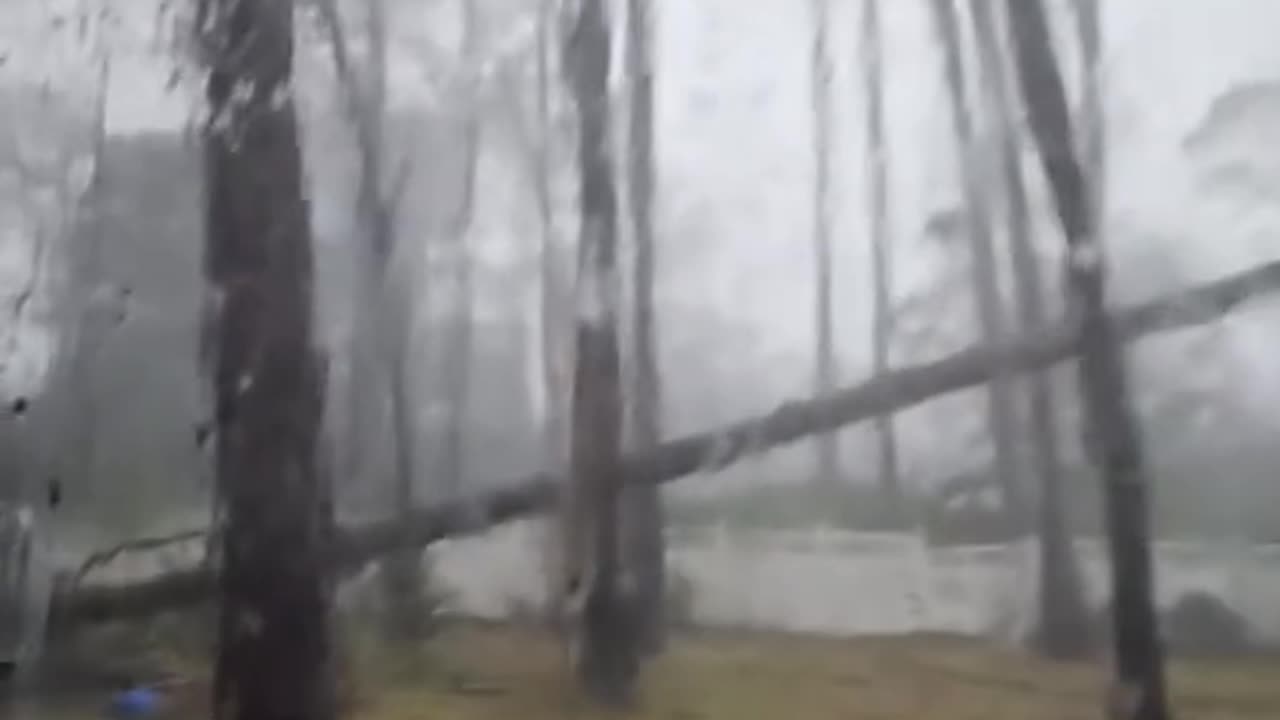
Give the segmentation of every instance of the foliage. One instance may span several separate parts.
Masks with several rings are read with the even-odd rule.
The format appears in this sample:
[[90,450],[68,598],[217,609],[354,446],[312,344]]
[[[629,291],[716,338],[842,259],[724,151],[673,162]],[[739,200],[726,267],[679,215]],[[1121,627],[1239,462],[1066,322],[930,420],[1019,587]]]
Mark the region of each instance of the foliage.
[[1225,657],[1238,656],[1251,650],[1254,643],[1247,621],[1224,601],[1207,592],[1189,592],[1178,599],[1166,614],[1164,619],[1166,642],[1172,652],[1185,656],[1202,657]]

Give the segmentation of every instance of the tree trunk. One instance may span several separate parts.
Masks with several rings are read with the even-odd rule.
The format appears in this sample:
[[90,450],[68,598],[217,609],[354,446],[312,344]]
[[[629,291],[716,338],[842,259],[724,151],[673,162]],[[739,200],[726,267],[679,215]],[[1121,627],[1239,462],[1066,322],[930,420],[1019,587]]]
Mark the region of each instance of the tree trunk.
[[[661,443],[651,451],[629,455],[621,459],[620,474],[628,482],[668,482],[695,473],[712,473],[742,459],[881,415],[900,411],[942,395],[985,383],[993,366],[1009,374],[1039,372],[1076,355],[1079,331],[1074,324],[1058,324],[996,346],[975,346],[934,361],[896,370],[824,397],[791,401],[768,413]],[[567,481],[560,473],[546,471],[484,485],[500,489],[414,510],[401,517],[340,530],[327,560],[342,568],[358,567],[394,550],[428,545],[440,539],[483,531],[494,525],[552,509],[558,504]],[[142,581],[119,585],[63,586],[53,595],[53,624],[86,623],[146,615],[202,601],[212,593],[215,579],[210,569],[202,567],[164,573]],[[1280,290],[1280,260],[1113,314],[1118,339],[1130,341],[1147,335],[1197,326],[1219,319],[1243,303]]]
[[[416,447],[417,428],[412,408],[413,386],[409,360],[411,351],[407,337],[410,324],[404,317],[397,323],[391,321],[406,311],[402,303],[386,302],[376,321],[383,324],[380,335],[385,344],[382,349],[383,363],[391,415],[395,498],[396,512],[402,513],[418,505]],[[427,576],[423,567],[423,553],[418,549],[410,548],[386,558],[382,568],[384,589],[388,605],[385,631],[393,641],[413,642],[422,639],[429,631],[432,611],[426,592]],[[387,295],[392,288],[383,288]]]
[[[893,332],[892,319],[892,253],[888,210],[889,170],[885,137],[885,121],[883,83],[883,42],[880,17],[879,0],[865,0],[862,33],[866,92],[867,155],[870,180],[870,207],[873,290],[873,377],[879,377],[888,371]],[[906,521],[908,514],[901,485],[897,440],[892,415],[881,415],[874,420],[877,438],[880,480],[886,502],[896,522]]]
[[565,48],[565,62],[578,111],[581,221],[578,264],[579,294],[576,321],[576,361],[572,397],[570,519],[577,536],[577,562],[570,565],[568,596],[580,598],[580,641],[577,663],[581,682],[590,698],[607,705],[620,705],[630,701],[638,668],[631,599],[619,584],[620,545],[618,519],[621,496],[620,459],[622,396],[617,329],[619,298],[617,263],[617,200],[607,138],[610,125],[608,86],[611,38],[605,0],[582,0]]
[[[1062,465],[1051,380],[1047,374],[1032,374],[1025,379],[1030,425],[1031,465],[1039,486],[1040,614],[1036,643],[1047,656],[1061,659],[1082,658],[1091,648],[1090,620],[1062,497]],[[1000,134],[999,159],[1005,195],[1019,325],[1025,333],[1048,327],[1049,322],[1038,258],[1035,253],[1017,129],[1013,116],[1014,106],[1004,52],[991,6],[984,1],[970,2],[980,61],[984,67],[987,102]]]
[[445,493],[451,497],[462,493],[466,471],[466,439],[471,379],[471,370],[474,324],[473,313],[473,282],[471,260],[467,255],[465,232],[454,239],[457,244],[452,262],[454,275],[454,310],[453,327],[449,343],[450,355],[446,361],[444,374],[447,414],[438,469]]
[[552,192],[554,177],[552,148],[555,143],[555,131],[551,108],[552,78],[551,58],[553,11],[554,0],[540,0],[537,35],[536,101],[539,137],[534,150],[535,177],[533,183],[539,220],[540,319],[543,383],[548,406],[545,432],[546,458],[548,466],[557,466],[564,461],[568,445],[565,427],[568,411],[563,398],[567,397],[565,377],[566,351],[566,282],[561,271]]
[[1039,0],[1008,0],[1014,46],[1019,65],[1022,92],[1030,124],[1057,207],[1068,250],[1067,278],[1074,306],[1070,309],[1078,326],[1077,343],[1081,356],[1079,377],[1091,448],[1103,477],[1107,527],[1112,567],[1114,652],[1116,672],[1116,716],[1130,720],[1165,720],[1169,715],[1165,691],[1163,656],[1153,598],[1153,575],[1150,548],[1146,469],[1140,432],[1133,413],[1123,357],[1116,328],[1105,309],[1104,258],[1097,236],[1096,216],[1090,210],[1089,184],[1076,155],[1064,86],[1052,54],[1047,20]]
[[[448,494],[455,495],[461,492],[466,472],[466,436],[470,393],[474,327],[473,304],[475,270],[469,248],[469,236],[473,221],[481,139],[482,121],[477,99],[471,98],[463,130],[463,144],[464,162],[462,176],[459,180],[462,197],[447,230],[451,247],[450,260],[454,282],[453,332],[450,341],[450,355],[445,365],[445,380],[448,414],[439,469]],[[471,69],[478,67],[481,42],[480,11],[475,2],[465,2],[462,6],[464,27],[463,52],[464,63]]]
[[293,3],[280,0],[202,0],[200,22],[209,70],[207,93],[210,121],[204,136],[207,205],[205,273],[217,299],[212,383],[217,417],[216,470],[225,517],[221,543],[219,650],[214,680],[214,715],[223,720],[321,720],[335,717],[332,676],[331,595],[326,553],[333,530],[331,492],[316,463],[324,383],[312,337],[313,257],[295,107],[292,99]]
[[[350,423],[352,459],[369,455],[371,434],[366,423],[379,430],[389,419],[393,510],[401,512],[417,504],[415,450],[416,424],[410,401],[413,383],[410,334],[411,322],[408,279],[391,272],[396,242],[395,214],[397,201],[388,190],[385,176],[387,153],[383,129],[387,95],[386,0],[371,0],[367,5],[368,66],[362,74],[355,66],[336,0],[323,0],[319,6],[332,47],[335,65],[357,141],[361,165],[358,182],[356,215],[366,235],[367,247],[357,250],[358,270],[355,316],[360,321],[353,328]],[[426,633],[429,618],[421,553],[413,549],[385,559],[381,572],[388,606],[387,628],[389,638],[414,640]],[[371,406],[378,409],[376,423],[363,414]],[[373,337],[364,336],[358,331],[366,322]]]
[[[538,11],[535,103],[536,107],[538,135],[532,144],[533,176],[532,182],[539,219],[539,315],[543,395],[545,399],[543,426],[544,459],[542,467],[561,474],[567,464],[568,444],[568,384],[566,380],[569,349],[567,338],[568,322],[566,281],[560,269],[560,250],[554,220],[552,189],[554,174],[552,161],[555,138],[551,108],[552,76],[552,28],[555,0],[540,0]],[[559,619],[558,607],[564,589],[563,566],[569,554],[565,546],[570,535],[565,525],[568,519],[561,514],[549,519],[546,525],[544,555],[547,586],[547,610],[554,625]]]
[[[828,0],[811,0],[813,19],[813,36],[811,52],[811,95],[813,123],[814,182],[813,232],[815,352],[814,395],[825,395],[834,388],[836,381],[832,296],[832,255],[830,235],[830,163],[831,151],[830,110],[830,77],[832,72],[828,55]],[[840,465],[839,438],[833,434],[816,438],[816,479],[818,486],[830,488],[839,484],[842,473]]]
[[[1005,320],[1000,297],[993,235],[981,179],[977,172],[979,158],[966,101],[967,93],[958,21],[953,0],[931,0],[933,12],[943,46],[945,75],[951,104],[953,128],[961,166],[960,179],[973,255],[971,264],[977,314],[983,340],[988,343],[999,343],[1006,334]],[[988,388],[988,421],[993,443],[995,474],[1004,496],[1005,507],[1012,530],[1021,530],[1027,526],[1027,506],[1021,480],[1017,454],[1018,418],[1009,380],[993,369]]]
[[[635,248],[633,314],[636,369],[631,400],[632,450],[645,451],[657,445],[661,438],[662,385],[658,362],[654,316],[655,244],[653,229],[654,153],[653,120],[653,63],[650,39],[652,33],[651,0],[628,0],[628,58],[630,86],[629,181]],[[636,628],[641,650],[652,655],[660,650],[664,639],[663,613],[665,578],[664,512],[658,484],[641,484],[628,486],[624,493],[624,544],[630,573],[636,582]]]
[[1105,215],[1106,175],[1106,124],[1104,114],[1101,80],[1102,33],[1099,0],[1075,0],[1075,14],[1080,42],[1081,74],[1081,113],[1083,130],[1081,134],[1080,149],[1083,159],[1084,171],[1090,187],[1090,210],[1095,216],[1096,227],[1102,228]]

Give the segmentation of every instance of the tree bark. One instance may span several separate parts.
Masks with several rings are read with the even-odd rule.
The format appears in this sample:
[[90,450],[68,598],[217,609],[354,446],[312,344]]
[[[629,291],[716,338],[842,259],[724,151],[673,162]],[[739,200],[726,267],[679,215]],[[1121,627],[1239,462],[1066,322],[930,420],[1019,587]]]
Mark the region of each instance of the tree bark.
[[216,474],[226,516],[221,534],[219,652],[215,668],[214,715],[223,720],[320,720],[334,717],[330,581],[325,552],[333,540],[332,495],[316,463],[324,384],[312,336],[313,254],[295,107],[292,97],[293,3],[280,0],[201,0],[199,21],[209,73],[206,89],[210,120],[204,135],[207,208],[205,274],[218,302],[212,347],[215,354],[212,383],[216,410]]
[[[978,159],[973,128],[966,103],[967,91],[958,21],[953,0],[930,0],[944,52],[944,71],[950,99],[953,129],[959,156],[961,186],[968,223],[968,234],[973,253],[971,266],[976,308],[982,337],[986,343],[998,343],[1007,333],[999,289],[991,219],[987,216],[986,193],[981,189],[982,181],[977,172]],[[1027,526],[1027,507],[1016,450],[1019,431],[1012,389],[1009,380],[993,369],[988,387],[988,418],[994,452],[994,469],[997,481],[1002,490],[1011,531]]]
[[575,322],[577,352],[572,391],[570,518],[578,558],[570,566],[568,597],[579,599],[580,639],[576,649],[579,678],[587,695],[603,705],[616,706],[630,702],[638,669],[631,594],[619,583],[621,551],[618,523],[622,484],[620,460],[622,420],[622,392],[617,328],[619,301],[617,250],[618,205],[607,137],[610,125],[608,83],[611,53],[610,27],[604,0],[582,0],[565,48],[565,62],[578,114],[578,152],[581,225],[578,260],[579,301]]
[[[771,412],[706,431],[663,442],[651,450],[622,457],[621,474],[629,482],[669,482],[694,473],[712,473],[742,459],[824,432],[911,407],[942,395],[985,383],[993,365],[1010,374],[1038,372],[1076,356],[1078,331],[1074,324],[1060,324],[993,346],[975,346],[934,361],[904,368],[824,397],[789,402]],[[499,524],[555,508],[568,481],[559,473],[546,471],[487,485],[500,489],[415,510],[401,517],[339,530],[327,561],[341,568],[357,567],[397,549],[426,546],[438,540],[480,532]],[[117,585],[61,586],[53,598],[54,624],[97,622],[143,616],[199,602],[209,597],[216,581],[211,571],[201,568],[168,572],[143,581]],[[1280,291],[1280,262],[1274,262],[1113,314],[1117,338],[1130,341],[1152,334],[1197,326],[1217,320],[1249,300]]]
[[[645,451],[657,445],[661,438],[662,385],[658,362],[654,313],[656,252],[653,229],[654,153],[653,118],[653,77],[651,0],[629,0],[627,56],[630,85],[629,184],[635,248],[633,313],[634,327],[635,378],[631,399],[632,451]],[[637,635],[641,651],[651,655],[661,650],[664,639],[663,614],[665,579],[664,515],[659,485],[649,483],[630,485],[624,490],[624,544],[629,570],[636,582],[635,610]]]
[[[868,165],[870,178],[870,206],[873,295],[873,377],[879,377],[888,371],[893,332],[892,319],[892,254],[888,204],[889,183],[885,123],[883,83],[883,41],[880,17],[879,0],[865,0],[862,32],[864,79],[867,95],[866,112]],[[907,511],[901,485],[897,440],[892,415],[886,414],[875,418],[880,479],[886,502],[896,521],[907,520]]]
[[[1024,385],[1029,412],[1030,461],[1039,486],[1040,616],[1035,642],[1046,655],[1061,659],[1082,658],[1091,648],[1091,625],[1062,497],[1062,464],[1052,387],[1049,374],[1029,374]],[[1047,326],[1049,321],[1039,263],[1035,253],[1017,127],[1013,116],[1014,106],[1004,52],[992,7],[982,0],[970,3],[980,59],[984,69],[987,103],[999,130],[999,163],[1005,192],[1009,239],[1014,271],[1014,290],[1022,332],[1031,332]]]
[[1038,0],[1008,0],[1015,53],[1019,63],[1022,94],[1043,167],[1053,193],[1068,252],[1067,278],[1073,304],[1071,310],[1078,327],[1076,342],[1080,352],[1079,381],[1087,416],[1087,434],[1104,482],[1105,509],[1112,569],[1114,651],[1117,706],[1111,709],[1117,717],[1135,720],[1165,720],[1169,717],[1164,676],[1164,662],[1155,609],[1147,495],[1147,473],[1140,430],[1133,413],[1122,351],[1113,321],[1105,309],[1104,257],[1097,235],[1097,219],[1090,207],[1090,184],[1077,157],[1063,81],[1052,54],[1051,39],[1043,7]]
[[[811,95],[813,122],[814,182],[813,232],[815,352],[814,385],[816,396],[825,395],[834,389],[836,381],[832,287],[832,258],[830,220],[830,158],[831,154],[830,103],[830,68],[828,32],[829,13],[828,0],[811,0],[813,19],[813,36],[811,52]],[[816,438],[816,482],[821,487],[834,487],[841,481],[839,438],[835,435],[823,435]]]

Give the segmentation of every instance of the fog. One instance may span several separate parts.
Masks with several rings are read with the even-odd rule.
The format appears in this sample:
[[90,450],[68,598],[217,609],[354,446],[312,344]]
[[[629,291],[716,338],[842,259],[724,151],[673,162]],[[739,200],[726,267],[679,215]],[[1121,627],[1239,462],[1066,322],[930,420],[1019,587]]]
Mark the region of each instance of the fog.
[[[5,497],[30,504],[57,477],[66,497],[56,515],[42,512],[56,567],[75,570],[90,554],[126,540],[204,527],[214,515],[209,392],[199,344],[211,295],[204,276],[203,81],[188,4],[157,0],[7,0],[0,14],[0,301],[0,390],[10,410],[0,431]],[[536,1],[490,0],[388,0],[381,184],[393,188],[394,253],[378,277],[396,289],[413,378],[399,389],[413,427],[408,441],[396,435],[369,369],[389,306],[366,305],[361,142],[320,4],[300,1],[292,96],[298,106],[316,269],[316,340],[328,361],[323,450],[344,523],[388,517],[398,510],[394,446],[407,442],[414,503],[471,497],[539,470],[566,471],[547,449],[546,430],[566,401],[549,386],[542,300],[547,246],[562,283],[561,313],[572,319],[579,216],[572,101],[564,87],[549,93],[550,129],[538,126]],[[710,430],[815,394],[813,25],[810,3],[793,0],[658,1],[653,28],[655,336],[662,389],[662,438]],[[994,493],[974,493],[948,522],[894,525],[877,496],[877,436],[868,422],[839,431],[838,503],[815,480],[814,442],[802,440],[666,486],[669,563],[690,587],[690,624],[848,636],[942,631],[1018,644],[1034,624],[1038,558],[1033,538],[993,528]],[[1110,306],[1125,308],[1280,259],[1280,47],[1274,41],[1280,6],[1263,0],[1100,2],[1105,34],[1098,72],[1105,146],[1100,225]],[[1279,644],[1280,444],[1280,301],[1266,294],[1213,321],[1126,345],[1135,408],[1150,465],[1158,606],[1166,611],[1191,590],[1215,596],[1245,619],[1258,643]],[[926,2],[882,2],[887,226],[892,272],[890,366],[914,367],[984,341],[974,306],[962,174],[936,30]],[[831,0],[829,13],[831,278],[837,387],[873,377],[874,274],[860,0]],[[547,525],[526,521],[431,547],[427,564],[455,614],[509,619],[548,604]],[[950,488],[996,474],[984,389],[973,387],[918,403],[895,415],[904,493],[924,508]],[[1052,369],[1069,517],[1094,611],[1109,597],[1100,481],[1084,450],[1074,362]],[[1034,250],[1053,318],[1066,314],[1062,230],[1031,140],[1018,143],[1029,185]],[[120,584],[199,564],[204,538],[178,548],[121,552],[80,579]],[[1071,2],[1047,2],[1073,112],[1082,112],[1084,79]],[[360,3],[338,3],[353,57],[365,63],[373,45]],[[376,602],[372,563],[341,594],[346,610]],[[974,109],[976,145],[994,157],[1001,129]],[[629,107],[619,41],[609,99],[620,117]],[[551,245],[541,244],[538,159],[545,158]],[[634,327],[623,321],[623,378],[634,377]],[[613,157],[627,158],[621,120],[614,118]],[[997,293],[1011,306],[1014,290],[1006,267]],[[466,302],[466,336],[454,325]]]

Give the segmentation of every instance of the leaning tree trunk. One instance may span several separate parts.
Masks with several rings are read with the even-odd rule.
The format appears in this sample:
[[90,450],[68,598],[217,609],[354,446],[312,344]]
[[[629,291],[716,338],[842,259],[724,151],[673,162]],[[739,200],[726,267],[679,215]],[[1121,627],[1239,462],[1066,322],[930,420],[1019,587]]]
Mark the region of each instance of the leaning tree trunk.
[[1113,714],[1126,720],[1165,720],[1169,715],[1165,693],[1163,659],[1153,598],[1153,575],[1150,548],[1146,469],[1140,432],[1133,412],[1123,356],[1115,326],[1105,307],[1104,258],[1097,235],[1096,216],[1090,211],[1090,187],[1077,156],[1062,78],[1053,57],[1045,12],[1039,0],[1008,0],[1014,47],[1020,68],[1021,88],[1031,127],[1057,208],[1068,251],[1067,278],[1073,301],[1071,311],[1078,326],[1078,345],[1081,356],[1079,380],[1086,410],[1089,444],[1103,476],[1108,538],[1112,565],[1113,623],[1116,681]]
[[[883,83],[883,42],[880,17],[879,0],[865,0],[862,33],[866,92],[867,155],[870,178],[870,210],[873,292],[873,328],[872,332],[873,376],[879,377],[888,371],[893,330],[892,321],[892,255],[888,209],[889,169],[885,136],[885,121]],[[874,420],[878,444],[879,472],[884,495],[896,522],[908,519],[901,484],[897,439],[892,415],[881,415]]]
[[[633,312],[634,324],[635,379],[631,397],[633,446],[635,450],[649,450],[660,442],[661,380],[657,356],[654,321],[655,244],[652,217],[654,183],[653,78],[651,0],[628,0],[628,58],[630,86],[629,183],[635,247]],[[624,543],[629,570],[636,582],[636,630],[642,651],[652,654],[660,650],[663,643],[663,609],[665,578],[664,516],[659,487],[655,484],[629,485],[624,492]]]
[[[1015,338],[1000,346],[973,346],[934,361],[898,369],[824,397],[791,400],[769,412],[698,433],[664,441],[649,452],[629,454],[621,459],[621,475],[628,482],[666,483],[696,473],[713,473],[746,458],[888,413],[910,408],[936,397],[984,384],[993,366],[1011,374],[1039,372],[1077,356],[1078,334],[1077,326],[1059,323],[1045,330]],[[406,516],[339,529],[327,560],[340,569],[357,568],[395,550],[427,546],[438,540],[480,532],[502,523],[550,510],[560,504],[568,480],[558,473],[544,471],[484,484],[497,489],[411,511]],[[51,625],[61,626],[139,617],[200,602],[214,593],[215,570],[203,565],[168,572],[130,583],[62,586],[52,597]],[[1220,319],[1247,302],[1280,292],[1280,262],[1273,262],[1208,283],[1191,287],[1150,302],[1115,311],[1112,316],[1119,341],[1130,342],[1153,334],[1200,326]]]
[[[813,19],[813,37],[811,51],[811,96],[813,123],[814,183],[813,232],[815,352],[814,382],[816,395],[828,394],[836,384],[836,365],[834,343],[832,282],[832,259],[830,223],[830,159],[831,153],[830,106],[830,61],[828,57],[828,0],[811,0]],[[841,473],[838,435],[828,434],[817,438],[816,480],[819,487],[831,487],[838,483]]]
[[[1051,377],[1044,373],[1028,376],[1024,381],[1030,413],[1028,432],[1032,451],[1031,464],[1040,488],[1039,523],[1040,617],[1035,642],[1046,655],[1060,659],[1081,658],[1091,649],[1090,620],[1062,497],[1063,473]],[[1034,246],[1019,141],[1019,132],[1012,115],[1014,106],[1005,56],[991,5],[982,0],[970,3],[979,56],[985,76],[986,99],[1000,136],[998,153],[1005,197],[1019,326],[1025,333],[1047,328],[1049,321],[1040,269]]]
[[578,115],[581,222],[578,265],[579,298],[576,319],[576,360],[572,395],[570,525],[577,538],[571,549],[577,556],[570,566],[568,595],[578,599],[581,635],[576,653],[579,676],[587,695],[606,705],[621,705],[630,699],[638,670],[631,601],[619,585],[620,544],[618,520],[622,484],[620,458],[622,395],[617,325],[619,301],[617,249],[617,200],[607,138],[610,125],[608,87],[611,42],[605,0],[582,0],[565,46],[565,64],[572,86]]
[[[983,340],[988,343],[999,343],[1006,333],[999,291],[993,233],[977,168],[979,161],[972,125],[966,103],[967,91],[958,21],[953,0],[930,0],[943,48],[945,77],[950,99],[953,128],[961,166],[960,178],[973,256],[971,264],[977,314]],[[988,390],[988,419],[993,442],[996,478],[1002,490],[1011,531],[1021,531],[1026,525],[1026,504],[1016,450],[1018,429],[1015,404],[1008,378],[993,369]]]
[[205,272],[217,307],[211,344],[216,415],[216,472],[225,514],[221,545],[219,652],[215,670],[214,713],[221,720],[318,720],[335,717],[332,677],[331,598],[326,552],[333,532],[331,492],[316,463],[324,383],[312,336],[313,256],[295,106],[292,99],[293,3],[282,0],[201,0],[199,21],[209,72],[207,91],[210,119],[204,137],[207,206]]

